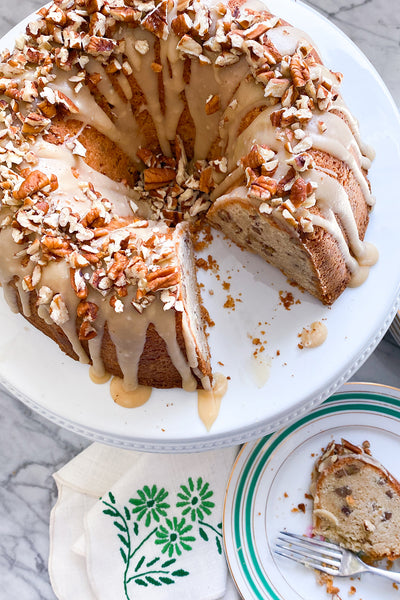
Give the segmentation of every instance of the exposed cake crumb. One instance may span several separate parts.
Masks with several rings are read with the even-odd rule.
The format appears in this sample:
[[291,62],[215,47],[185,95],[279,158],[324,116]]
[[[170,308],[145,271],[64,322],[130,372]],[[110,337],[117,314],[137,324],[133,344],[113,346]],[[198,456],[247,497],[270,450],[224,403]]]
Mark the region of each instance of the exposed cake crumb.
[[349,590],[348,595],[351,596],[355,594],[356,593],[356,589],[355,586],[351,586]]
[[281,290],[282,291],[279,291],[280,302],[284,307],[286,310],[290,310],[291,307],[294,303],[294,298],[292,293],[290,292],[285,292]]
[[231,295],[228,295],[227,298],[226,302],[224,304],[224,308],[235,310],[235,301]]

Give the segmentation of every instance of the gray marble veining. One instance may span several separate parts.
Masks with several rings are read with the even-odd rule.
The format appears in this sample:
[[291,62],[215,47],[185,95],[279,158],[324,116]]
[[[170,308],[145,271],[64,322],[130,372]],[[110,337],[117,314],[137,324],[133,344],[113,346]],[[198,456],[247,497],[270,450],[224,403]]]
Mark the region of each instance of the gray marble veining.
[[[51,475],[89,444],[87,440],[61,429],[34,413],[0,388],[0,597],[9,600],[55,600],[47,575],[49,513],[56,499],[56,490]],[[361,48],[375,66],[388,86],[397,104],[400,105],[400,11],[393,8],[399,3],[385,0],[313,0],[308,3],[335,23]],[[369,381],[400,387],[400,349],[388,333],[374,353],[353,377],[353,381]],[[0,35],[4,34],[17,22],[41,6],[41,0],[20,0],[13,2],[0,2]]]

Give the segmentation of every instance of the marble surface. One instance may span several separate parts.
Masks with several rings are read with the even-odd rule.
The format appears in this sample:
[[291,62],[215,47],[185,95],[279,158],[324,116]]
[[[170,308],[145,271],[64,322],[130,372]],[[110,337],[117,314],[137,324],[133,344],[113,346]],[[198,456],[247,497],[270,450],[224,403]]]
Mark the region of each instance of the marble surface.
[[[0,596],[20,600],[55,600],[47,574],[49,513],[56,499],[56,489],[51,475],[89,444],[88,440],[61,429],[34,413],[0,388],[0,578],[2,591]],[[393,10],[393,3],[382,0],[314,0],[307,2],[330,19],[350,37],[363,51],[378,70],[392,94],[396,103],[400,107],[400,11]],[[400,388],[400,349],[388,333],[373,354],[351,380],[382,383]],[[0,2],[0,36],[17,22],[40,6],[42,0],[20,0],[13,2]]]

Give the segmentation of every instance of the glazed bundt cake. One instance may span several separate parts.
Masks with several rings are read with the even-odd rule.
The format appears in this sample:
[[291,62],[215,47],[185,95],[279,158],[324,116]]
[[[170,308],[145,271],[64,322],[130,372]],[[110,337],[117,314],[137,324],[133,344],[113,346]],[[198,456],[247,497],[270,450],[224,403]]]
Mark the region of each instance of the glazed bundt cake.
[[332,304],[347,285],[360,283],[373,259],[372,248],[363,241],[373,200],[366,175],[373,153],[360,142],[357,125],[338,93],[342,75],[325,68],[307,35],[268,12],[263,3],[232,0],[226,3],[205,0],[57,0],[42,9],[16,41],[15,50],[3,52],[0,65],[0,179],[0,279],[7,301],[74,358],[91,364],[100,376],[104,371],[124,378],[126,388],[133,389],[139,384],[161,387],[210,388],[212,382],[208,345],[204,332],[189,227],[207,221],[243,247],[256,252],[324,303]]
[[313,531],[315,535],[321,535],[355,552],[361,552],[371,559],[378,560],[385,558],[392,560],[400,557],[400,483],[372,456],[368,445],[356,446],[346,440],[342,440],[340,444],[332,442],[317,461],[313,472],[312,493],[314,499],[313,518]]

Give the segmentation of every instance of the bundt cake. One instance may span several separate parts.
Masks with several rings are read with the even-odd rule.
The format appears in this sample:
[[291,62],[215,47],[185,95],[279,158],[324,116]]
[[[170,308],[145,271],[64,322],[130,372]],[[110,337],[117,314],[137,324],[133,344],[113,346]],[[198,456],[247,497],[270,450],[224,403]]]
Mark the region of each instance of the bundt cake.
[[260,2],[200,0],[57,0],[43,8],[17,39],[14,50],[3,52],[1,59],[0,98],[0,279],[7,301],[74,358],[92,364],[97,375],[106,372],[123,377],[127,390],[140,384],[161,387],[210,388],[212,382],[208,345],[204,332],[189,228],[204,221],[218,228],[239,245],[257,253],[324,303],[332,304],[347,285],[361,283],[375,255],[363,240],[373,199],[366,175],[373,153],[360,141],[357,124],[338,93],[342,76],[325,67],[307,35],[273,15]]
[[355,552],[361,552],[371,559],[377,560],[385,558],[392,560],[400,557],[400,484],[379,462],[372,457],[368,443],[358,447],[343,439],[340,443],[331,442],[316,463],[313,473],[312,494],[314,499],[313,518],[313,531],[315,535],[321,535]]

